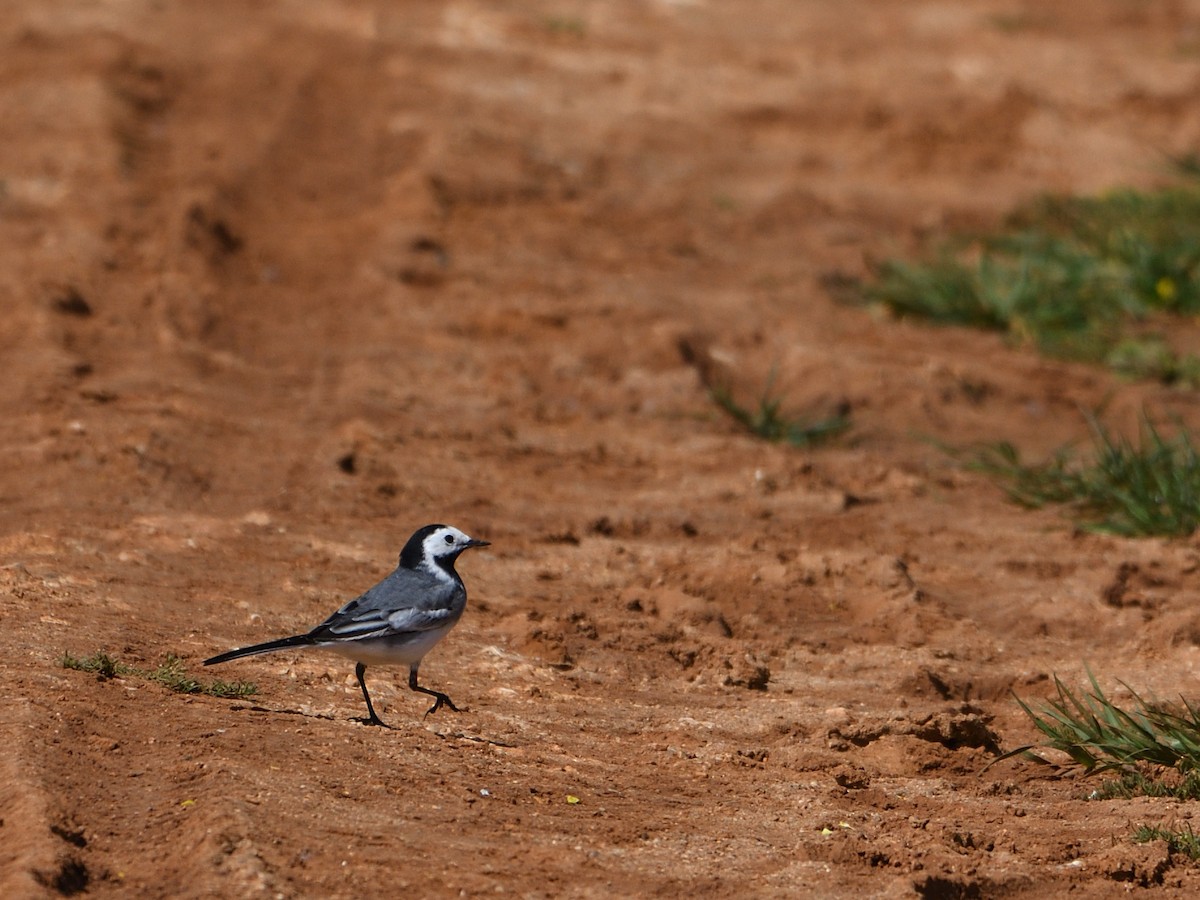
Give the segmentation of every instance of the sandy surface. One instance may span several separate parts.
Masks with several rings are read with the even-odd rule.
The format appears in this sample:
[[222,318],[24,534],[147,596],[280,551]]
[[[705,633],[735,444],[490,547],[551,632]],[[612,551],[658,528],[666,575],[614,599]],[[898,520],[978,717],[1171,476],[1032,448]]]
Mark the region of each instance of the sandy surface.
[[[0,894],[8,898],[83,891],[99,896],[755,896],[890,897],[1195,896],[1200,876],[1185,860],[1127,841],[1134,824],[1192,822],[1193,807],[1165,800],[1085,801],[1096,782],[990,758],[1036,737],[1010,696],[1047,697],[1052,673],[1078,686],[1089,663],[1118,696],[1117,678],[1156,696],[1192,695],[1200,648],[1197,542],[1078,536],[1059,512],[1015,509],[985,477],[959,469],[935,444],[1007,439],[1034,455],[1088,434],[1080,411],[1108,402],[1108,421],[1131,428],[1142,405],[1200,426],[1194,394],[1121,382],[1103,371],[1041,359],[992,335],[926,328],[839,303],[821,286],[945,231],[988,224],[1036,193],[1160,183],[1168,156],[1200,148],[1200,5],[1194,2],[674,0],[471,3],[14,0],[0,5],[0,492]],[[238,645],[304,630],[387,572],[413,529],[439,520],[494,542],[460,561],[472,603],[458,629],[426,659],[421,676],[465,708],[428,717],[398,671],[371,670],[373,697],[394,731],[365,727],[352,665],[320,654],[286,653],[228,664],[218,674],[259,684],[252,701],[180,696],[139,678],[105,680],[59,667],[60,654],[105,651],[147,667],[175,652],[200,676],[200,659]],[[831,446],[801,452],[744,436],[708,399],[703,378],[722,377],[751,403],[770,376],[791,410],[851,410],[853,431]]]

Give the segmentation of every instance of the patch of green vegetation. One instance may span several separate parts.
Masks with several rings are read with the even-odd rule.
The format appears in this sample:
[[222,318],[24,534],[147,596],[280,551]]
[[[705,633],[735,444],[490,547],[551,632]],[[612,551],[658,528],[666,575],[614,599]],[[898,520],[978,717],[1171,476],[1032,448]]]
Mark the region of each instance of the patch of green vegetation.
[[897,314],[924,318],[936,323],[969,326],[1000,331],[1051,356],[1106,364],[1133,376],[1200,385],[1200,358],[1174,353],[1160,335],[1142,333],[1146,319],[1163,314],[1192,315],[1200,311],[1200,185],[1192,183],[1152,192],[1117,190],[1096,198],[1046,197],[1015,214],[1000,233],[952,244],[920,262],[888,261],[881,266],[865,294]]
[[[1129,710],[1117,705],[1106,696],[1090,671],[1091,692],[1076,694],[1056,676],[1054,680],[1057,696],[1036,709],[1017,696],[1017,702],[1046,739],[1038,748],[1059,750],[1087,772],[1113,771],[1123,774],[1140,771],[1140,766],[1156,766],[1173,772],[1186,783],[1193,773],[1200,773],[1200,710],[1184,700],[1180,708],[1148,702],[1130,689],[1133,703]],[[1050,762],[1033,752],[1036,748],[1031,744],[1006,753],[1002,758],[1023,755],[1045,764]],[[1170,783],[1160,775],[1153,780]]]
[[118,661],[107,653],[99,652],[87,657],[75,657],[67,651],[60,659],[60,665],[64,668],[94,673],[105,679],[110,679],[119,676],[133,674],[134,670]]
[[1193,770],[1180,777],[1176,773],[1168,781],[1161,770],[1145,771],[1139,769],[1121,772],[1117,778],[1107,780],[1098,788],[1088,794],[1087,799],[1095,800],[1128,799],[1141,796],[1182,800],[1200,800],[1200,771]]
[[1090,418],[1094,446],[1091,460],[1080,460],[1067,448],[1061,449],[1049,460],[1034,464],[1023,463],[1016,448],[1005,442],[990,445],[978,451],[971,465],[1008,483],[1007,494],[1017,502],[1036,509],[1052,503],[1069,506],[1084,529],[1126,536],[1189,536],[1200,524],[1200,457],[1187,430],[1178,425],[1175,435],[1165,436],[1146,418],[1138,442],[1109,434],[1094,418]]
[[1180,853],[1193,860],[1200,860],[1200,837],[1193,830],[1190,824],[1186,824],[1182,828],[1172,827],[1142,825],[1135,829],[1133,836],[1133,840],[1138,843],[1148,843],[1154,841],[1165,841],[1172,853]]
[[736,200],[730,195],[725,193],[718,193],[713,195],[712,201],[715,208],[724,212],[731,212],[736,210],[738,205]]
[[1016,33],[1035,27],[1036,23],[1035,19],[1029,15],[1020,13],[1018,14],[996,14],[989,17],[988,21],[991,26],[1004,33]]
[[587,33],[587,24],[582,18],[570,16],[546,16],[542,21],[544,29],[554,35],[562,35],[577,38],[585,37]]
[[158,683],[178,693],[201,694],[224,698],[242,698],[254,695],[257,691],[256,685],[248,682],[228,682],[217,680],[205,683],[189,677],[186,673],[183,662],[173,654],[168,654],[163,663],[153,669],[142,669],[125,664],[104,652],[98,652],[86,657],[76,657],[65,651],[60,660],[60,665],[64,668],[94,673],[105,679],[127,676],[141,678]]
[[765,440],[785,443],[799,447],[809,446],[829,439],[845,431],[851,423],[847,414],[840,413],[824,418],[814,419],[786,416],[782,410],[782,401],[777,397],[772,396],[770,380],[759,398],[755,408],[748,408],[738,403],[727,386],[710,388],[712,399],[746,431]]
[[[1015,699],[1046,739],[1041,745],[1020,747],[998,758],[1004,759],[1019,755],[1050,765],[1051,761],[1037,754],[1034,749],[1053,749],[1065,754],[1086,772],[1111,772],[1117,775],[1087,796],[1092,800],[1127,799],[1139,796],[1193,800],[1200,799],[1200,709],[1185,700],[1176,706],[1147,701],[1127,686],[1133,701],[1128,707],[1119,706],[1107,697],[1092,673],[1088,672],[1091,691],[1075,693],[1055,675],[1056,697],[1036,709],[1019,697]],[[1132,833],[1134,842],[1166,841],[1172,853],[1183,853],[1193,860],[1200,859],[1200,840],[1188,824],[1182,828],[1142,825]]]
[[156,668],[140,673],[147,679],[161,684],[175,692],[190,694],[205,694],[211,696],[227,698],[238,698],[250,696],[258,692],[255,684],[247,682],[229,682],[218,680],[205,683],[187,676],[182,660],[173,654],[168,654],[163,663]]
[[1195,152],[1190,152],[1170,158],[1171,166],[1182,176],[1190,178],[1200,178],[1200,155]]

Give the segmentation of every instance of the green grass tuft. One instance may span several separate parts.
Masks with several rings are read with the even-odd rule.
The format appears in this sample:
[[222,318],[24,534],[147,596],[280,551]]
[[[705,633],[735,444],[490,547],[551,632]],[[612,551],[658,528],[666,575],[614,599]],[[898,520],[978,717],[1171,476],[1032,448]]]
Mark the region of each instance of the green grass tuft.
[[1121,772],[1117,778],[1107,780],[1086,796],[1091,800],[1128,799],[1141,796],[1182,800],[1200,800],[1200,771],[1193,770],[1182,776],[1166,777],[1171,774],[1152,767],[1151,771],[1129,770]]
[[1015,214],[1001,233],[946,247],[921,262],[888,261],[881,266],[865,294],[900,315],[925,318],[936,323],[969,326],[1005,332],[1017,343],[1031,345],[1051,356],[1106,364],[1134,376],[1200,385],[1200,358],[1175,354],[1160,336],[1142,334],[1137,324],[1156,314],[1193,315],[1200,311],[1200,185],[1190,182],[1183,186],[1149,192],[1123,190],[1092,198],[1045,198]]
[[789,417],[782,412],[782,401],[776,397],[772,397],[769,382],[767,387],[759,398],[755,408],[747,408],[737,402],[728,387],[716,387],[709,390],[713,400],[747,432],[768,441],[785,443],[798,447],[810,446],[827,440],[845,431],[850,425],[849,417],[842,413],[825,418],[813,419]]
[[1170,166],[1179,176],[1195,179],[1200,179],[1200,156],[1195,151],[1167,158]]
[[[1087,796],[1092,800],[1127,799],[1140,796],[1193,800],[1200,799],[1200,709],[1185,700],[1178,707],[1149,702],[1130,689],[1132,704],[1127,708],[1116,705],[1105,694],[1089,670],[1090,692],[1074,693],[1055,675],[1056,696],[1036,709],[1017,696],[1017,702],[1046,739],[1040,745],[1020,747],[1001,756],[996,761],[1020,755],[1049,765],[1053,763],[1036,753],[1035,749],[1052,749],[1064,754],[1086,772],[1113,772],[1117,775]],[[1134,842],[1166,841],[1172,851],[1200,860],[1200,840],[1188,825],[1181,829],[1142,825],[1133,832]]]
[[144,677],[161,684],[176,692],[190,694],[205,694],[211,696],[227,698],[238,698],[250,696],[258,692],[255,684],[247,682],[228,682],[217,680],[205,683],[192,678],[186,674],[182,660],[173,654],[168,654],[164,662],[155,669],[144,672]]
[[99,652],[87,657],[76,657],[65,651],[60,659],[60,665],[64,668],[94,673],[105,679],[109,679],[124,675],[133,674],[134,670],[118,661],[107,653]]
[[1142,432],[1137,442],[1113,436],[1090,417],[1094,446],[1091,460],[1080,461],[1066,448],[1059,450],[1050,460],[1037,464],[1022,463],[1018,451],[1009,443],[996,443],[978,451],[971,465],[1006,482],[1009,496],[1017,502],[1037,509],[1049,504],[1068,504],[1085,529],[1125,536],[1190,536],[1200,524],[1200,457],[1187,430],[1180,426],[1172,437],[1164,436],[1147,418],[1143,420]]
[[[1123,775],[1139,771],[1139,766],[1156,766],[1175,771],[1186,783],[1190,775],[1200,772],[1200,710],[1184,700],[1181,709],[1148,702],[1131,690],[1133,705],[1129,710],[1118,706],[1106,696],[1090,671],[1091,692],[1076,694],[1056,676],[1054,680],[1057,696],[1036,709],[1017,696],[1017,702],[1046,739],[1038,747],[1062,752],[1087,772],[1115,771]],[[1006,753],[1002,758],[1023,755],[1041,762],[1049,761],[1033,752],[1036,748],[1031,744]]]
[[168,654],[163,663],[153,669],[142,669],[123,664],[105,652],[98,652],[87,657],[76,657],[65,651],[60,660],[60,665],[64,668],[94,673],[105,679],[126,676],[142,678],[162,685],[177,693],[200,694],[224,698],[245,698],[257,693],[257,685],[247,682],[228,682],[217,680],[205,683],[187,676],[182,660],[173,654]]
[[552,35],[580,38],[586,37],[588,29],[586,21],[580,17],[562,16],[547,16],[542,19],[542,27]]
[[1136,828],[1133,835],[1133,840],[1138,843],[1148,843],[1154,841],[1165,841],[1172,853],[1180,853],[1193,860],[1200,860],[1200,838],[1188,823],[1181,828],[1171,827],[1142,825]]

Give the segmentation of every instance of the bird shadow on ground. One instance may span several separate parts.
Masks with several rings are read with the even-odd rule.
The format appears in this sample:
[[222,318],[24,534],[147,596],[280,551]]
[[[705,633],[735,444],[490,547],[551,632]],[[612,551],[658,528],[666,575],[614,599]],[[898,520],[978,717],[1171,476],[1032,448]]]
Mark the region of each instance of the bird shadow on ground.
[[[282,709],[270,708],[258,705],[235,704],[230,706],[231,711],[246,711],[279,715],[290,715],[329,721],[338,721],[339,717],[334,714],[317,714],[294,709]],[[360,722],[367,722],[365,718],[353,718],[349,721]]]

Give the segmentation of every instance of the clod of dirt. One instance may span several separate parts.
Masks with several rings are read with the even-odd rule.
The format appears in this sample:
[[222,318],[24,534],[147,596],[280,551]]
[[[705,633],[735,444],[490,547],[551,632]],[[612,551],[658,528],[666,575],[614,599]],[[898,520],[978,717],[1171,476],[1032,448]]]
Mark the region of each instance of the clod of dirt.
[[845,707],[832,707],[824,710],[824,717],[827,724],[832,729],[850,725],[853,721],[853,717]]
[[662,587],[643,589],[630,589],[622,593],[621,602],[626,609],[644,611],[657,618],[661,624],[689,635],[728,638],[733,636],[732,627],[712,602],[673,588]]
[[1143,571],[1142,567],[1132,561],[1123,561],[1118,567],[1112,581],[1102,589],[1101,596],[1105,603],[1116,608],[1138,607],[1151,611],[1163,604],[1161,596],[1157,597],[1148,593],[1148,589],[1163,588],[1165,583],[1164,579],[1152,573]]
[[92,307],[77,288],[70,286],[60,292],[53,301],[53,308],[61,314],[83,318],[87,318],[93,315]]
[[964,712],[942,712],[933,714],[916,726],[911,732],[916,737],[941,744],[952,750],[967,747],[982,748],[997,754],[999,750],[996,737],[986,723],[983,716],[973,710]]
[[1098,867],[1109,878],[1115,881],[1143,887],[1149,887],[1163,884],[1165,874],[1173,865],[1170,849],[1164,841],[1155,841],[1144,844],[1119,844],[1086,861],[1086,865]]
[[972,900],[983,897],[981,886],[976,882],[934,875],[930,875],[915,882],[913,886],[918,896],[926,900]]
[[676,343],[682,361],[695,369],[703,386],[711,390],[726,388],[733,379],[732,359],[714,350],[714,338],[709,334],[701,332],[694,332],[680,337]]
[[444,281],[450,262],[450,256],[443,244],[432,238],[425,236],[420,236],[413,239],[409,244],[403,259],[394,266],[394,277],[403,284],[416,287],[435,287]]
[[770,670],[765,661],[759,656],[751,652],[747,652],[725,660],[723,664],[727,671],[722,683],[728,686],[743,687],[752,690],[766,690],[770,679]]
[[988,725],[990,719],[968,704],[963,704],[960,709],[935,712],[917,720],[901,716],[882,721],[878,719],[857,724],[835,724],[829,731],[831,746],[837,749],[845,749],[847,744],[864,747],[886,736],[910,736],[955,750],[965,747],[982,748],[994,753],[999,753],[997,738]]
[[872,777],[862,768],[848,764],[842,764],[833,769],[833,777],[836,784],[848,790],[861,790],[870,786]]
[[91,879],[90,874],[85,864],[74,856],[65,856],[58,862],[58,867],[53,873],[36,872],[35,877],[39,883],[62,896],[73,896],[87,891]]
[[189,243],[207,254],[212,261],[222,256],[234,254],[241,250],[244,244],[243,238],[232,230],[225,220],[199,205],[194,205],[187,213],[187,232]]
[[81,849],[87,846],[87,840],[82,830],[76,828],[55,824],[50,825],[51,832],[66,842]]
[[981,678],[948,670],[922,666],[919,671],[901,680],[900,689],[907,696],[931,696],[950,701],[996,700],[1007,696],[1015,681],[1015,676],[1009,673],[992,674]]

